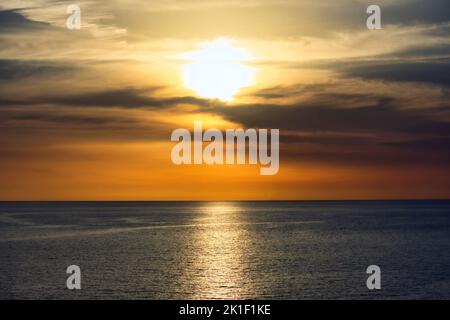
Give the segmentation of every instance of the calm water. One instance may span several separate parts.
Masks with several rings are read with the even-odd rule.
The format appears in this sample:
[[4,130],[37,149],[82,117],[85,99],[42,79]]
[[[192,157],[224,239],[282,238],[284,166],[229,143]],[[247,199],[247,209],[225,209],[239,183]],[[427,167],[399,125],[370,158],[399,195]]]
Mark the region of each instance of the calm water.
[[[422,202],[244,202],[230,203],[0,203],[0,298],[51,299],[223,299],[313,299],[345,298],[368,299],[391,298],[450,298],[450,201]],[[73,292],[65,289],[67,266],[73,264],[81,266],[83,291]],[[370,292],[366,286],[366,268],[374,263],[382,268],[382,291]]]

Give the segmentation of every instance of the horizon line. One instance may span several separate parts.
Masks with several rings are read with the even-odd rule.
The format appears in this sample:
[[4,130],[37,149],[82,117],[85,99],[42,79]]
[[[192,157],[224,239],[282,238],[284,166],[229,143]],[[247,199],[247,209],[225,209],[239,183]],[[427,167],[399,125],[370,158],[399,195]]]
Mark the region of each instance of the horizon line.
[[70,202],[73,203],[103,203],[107,202],[112,203],[152,203],[163,202],[182,203],[195,202],[199,203],[204,202],[274,202],[368,202],[391,201],[393,202],[398,201],[450,201],[450,198],[447,199],[443,198],[416,198],[418,199],[410,198],[401,198],[397,199],[391,198],[393,199],[298,199],[276,200],[204,200],[0,200],[0,203],[19,203],[17,202],[26,203],[66,203]]

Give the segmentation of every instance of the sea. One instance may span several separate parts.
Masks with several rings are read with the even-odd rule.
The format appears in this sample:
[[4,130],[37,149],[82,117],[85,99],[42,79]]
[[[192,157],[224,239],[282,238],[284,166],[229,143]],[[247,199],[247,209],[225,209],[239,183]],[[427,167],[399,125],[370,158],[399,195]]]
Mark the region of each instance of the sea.
[[[431,201],[309,201],[287,202],[0,202],[0,299],[91,299],[200,300],[204,299],[265,300],[356,299],[360,300],[385,299],[450,299],[450,201]],[[81,290],[68,290],[67,283],[69,266],[79,266]],[[368,279],[374,274],[366,272],[370,266],[379,266],[380,289],[367,286]]]

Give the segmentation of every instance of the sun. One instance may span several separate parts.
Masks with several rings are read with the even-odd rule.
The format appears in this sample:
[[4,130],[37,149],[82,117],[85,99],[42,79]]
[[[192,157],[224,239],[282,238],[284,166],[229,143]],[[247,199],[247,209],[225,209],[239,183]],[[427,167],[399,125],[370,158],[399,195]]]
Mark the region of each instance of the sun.
[[200,96],[206,98],[217,99],[225,101],[231,101],[240,90],[251,85],[254,80],[254,69],[244,64],[252,59],[251,55],[244,49],[233,46],[232,42],[227,39],[219,39],[214,41],[203,43],[200,50],[186,54],[184,58],[189,62],[182,67],[184,86],[194,91]]

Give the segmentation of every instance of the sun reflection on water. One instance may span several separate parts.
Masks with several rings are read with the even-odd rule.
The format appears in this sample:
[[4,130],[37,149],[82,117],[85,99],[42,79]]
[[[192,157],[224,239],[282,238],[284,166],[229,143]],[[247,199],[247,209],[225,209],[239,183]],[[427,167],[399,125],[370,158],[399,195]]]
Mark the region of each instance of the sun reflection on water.
[[246,255],[246,245],[249,240],[247,231],[240,225],[243,215],[239,208],[231,203],[209,203],[200,208],[199,213],[198,221],[202,223],[207,223],[209,225],[199,228],[195,235],[196,250],[193,254],[191,262],[194,264],[192,270],[196,270],[197,274],[194,278],[196,282],[195,285],[195,294],[196,298],[203,298],[238,299],[243,297],[247,297],[252,294],[251,286],[246,273],[247,268]]

